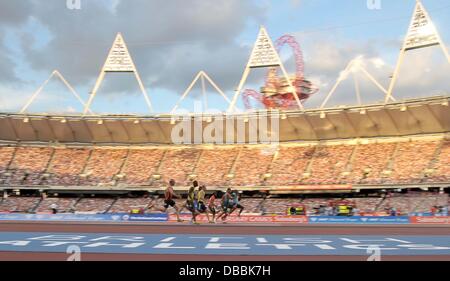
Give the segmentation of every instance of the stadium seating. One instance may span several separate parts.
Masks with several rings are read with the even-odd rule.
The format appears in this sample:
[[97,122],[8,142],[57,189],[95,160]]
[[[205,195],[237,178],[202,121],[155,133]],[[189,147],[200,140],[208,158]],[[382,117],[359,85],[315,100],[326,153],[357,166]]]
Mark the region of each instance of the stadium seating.
[[432,164],[430,168],[434,169],[431,176],[427,177],[426,181],[429,182],[449,182],[450,180],[450,141],[445,141],[442,145],[440,152],[437,157]]
[[373,144],[362,144],[357,147],[352,163],[351,173],[349,177],[349,182],[353,183],[372,184],[378,184],[383,183],[385,179],[382,172],[388,168],[389,162],[393,155],[396,144],[394,143],[377,143]]
[[388,180],[389,183],[416,183],[422,181],[424,170],[427,169],[439,143],[437,142],[408,142],[406,143],[399,143],[398,149],[393,162],[392,176]]
[[114,199],[106,198],[82,198],[75,206],[75,208],[76,212],[81,213],[97,213],[101,214],[107,212],[114,202]]
[[9,168],[13,172],[10,180],[10,184],[15,185],[39,185],[41,181],[41,175],[46,169],[49,163],[53,150],[49,148],[31,147],[19,147],[16,151],[12,162]]
[[83,172],[84,168],[86,165],[90,152],[90,150],[84,149],[56,149],[51,162],[49,166],[48,172],[48,177],[44,177],[42,184],[54,185],[69,186],[76,186],[80,181],[80,176]]
[[343,145],[335,145],[337,146],[317,147],[316,151],[312,160],[311,167],[311,176],[303,180],[302,183],[307,184],[331,184],[342,183],[340,179],[341,175],[345,170],[350,160],[350,156],[354,148],[355,147]]
[[303,146],[287,144],[276,147],[266,146],[224,146],[185,148],[176,147],[144,148],[87,148],[9,147],[0,147],[0,185],[25,186],[49,185],[54,186],[117,186],[121,185],[142,186],[160,186],[166,184],[169,179],[174,178],[179,186],[187,186],[190,180],[195,178],[210,187],[231,186],[241,187],[250,186],[326,185],[335,184],[385,184],[450,183],[450,141],[413,141],[343,145],[315,145]]
[[66,213],[70,212],[74,210],[74,207],[78,200],[78,198],[46,198],[41,201],[39,205],[36,209],[36,213],[50,213],[52,204],[56,204],[58,213]]
[[263,199],[261,198],[242,198],[240,202],[240,203],[244,208],[242,214],[260,214],[262,213],[261,208],[262,202],[263,204]]
[[171,149],[166,151],[164,157],[158,172],[162,177],[162,182],[167,182],[171,179],[173,179],[180,185],[185,185],[188,181],[188,176],[193,174],[200,155],[200,150],[194,149]]
[[281,147],[277,153],[270,172],[271,176],[266,183],[269,185],[285,185],[298,184],[300,180],[301,175],[305,172],[307,167],[313,156],[314,152],[314,147]]
[[223,184],[226,180],[226,176],[230,171],[235,160],[237,156],[238,150],[234,148],[230,148],[228,149],[205,149],[202,153],[195,172],[199,181],[208,186],[219,186]]
[[355,202],[356,206],[359,211],[359,213],[371,213],[376,212],[378,208],[383,200],[383,198],[379,197],[367,197],[365,198],[352,198],[352,201]]
[[231,185],[236,186],[261,186],[263,179],[263,175],[268,172],[269,167],[274,157],[275,152],[270,150],[271,149],[266,150],[262,148],[246,148],[241,149],[239,153],[235,168],[233,172],[234,176],[231,181]]
[[[147,212],[158,213],[164,204],[164,199],[160,197],[154,198],[150,197],[120,198],[116,199],[110,198],[57,198],[25,197],[11,196],[4,199],[0,199],[0,212],[18,212],[27,213],[31,212],[42,213],[51,213],[50,205],[56,204],[59,212],[96,213],[127,213],[134,209],[138,209],[142,208]],[[450,202],[450,197],[446,194],[441,194],[434,192],[411,192],[407,193],[396,193],[388,195],[384,198],[380,196],[348,198],[348,201],[354,202],[360,213],[368,214],[375,213],[381,214],[385,213],[387,214],[390,208],[395,208],[399,214],[406,215],[413,213],[417,213],[430,212],[433,206],[448,206]],[[287,208],[296,205],[301,204],[305,206],[308,215],[315,215],[317,209],[321,206],[328,206],[331,202],[340,201],[342,198],[323,198],[319,197],[315,198],[298,199],[292,198],[269,198],[265,199],[257,197],[243,197],[239,203],[245,207],[243,214],[260,214],[269,215],[278,214],[282,215],[286,214]],[[185,207],[186,198],[175,199],[176,204],[180,207],[181,212],[189,212]],[[168,208],[168,212],[172,214],[176,211],[172,208]],[[148,206],[155,206],[148,211]],[[216,205],[221,204],[217,198]]]
[[0,184],[8,184],[9,182],[8,168],[14,156],[14,152],[16,151],[16,147],[0,147]]
[[164,154],[164,150],[160,149],[138,149],[134,150],[130,150],[128,157],[123,169],[122,173],[124,177],[123,179],[119,179],[120,184],[122,182],[126,184],[138,186],[139,185],[149,185],[152,179],[152,175],[157,173],[157,168],[161,162]]
[[118,174],[125,160],[128,151],[124,149],[94,149],[91,154],[79,184],[82,185],[95,185],[93,186],[102,185],[115,185],[114,176]]
[[36,208],[39,203],[41,199],[40,197],[15,197],[11,196],[2,200],[0,204],[0,212],[16,212],[25,213],[32,212],[34,208]]
[[120,198],[112,205],[108,211],[108,213],[127,213],[134,209],[138,209],[142,208],[145,210],[147,209],[152,201],[152,198]]
[[299,199],[279,199],[274,198],[274,199],[265,199],[261,207],[261,210],[263,214],[279,214],[283,215],[286,214],[287,210],[288,207],[297,204],[298,204],[302,201]]

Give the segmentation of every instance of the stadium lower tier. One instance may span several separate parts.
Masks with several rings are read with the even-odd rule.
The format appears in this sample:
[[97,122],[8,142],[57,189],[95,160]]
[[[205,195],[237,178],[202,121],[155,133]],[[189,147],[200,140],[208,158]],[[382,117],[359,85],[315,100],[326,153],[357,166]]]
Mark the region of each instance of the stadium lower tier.
[[[341,215],[339,208],[343,206],[350,211],[343,215],[393,215],[407,215],[417,213],[447,214],[450,201],[448,193],[424,192],[409,192],[407,193],[393,193],[374,195],[366,197],[349,197],[343,198],[327,197],[291,198],[277,198],[243,197],[240,202],[244,209],[243,214],[273,215],[282,215],[291,214],[293,208],[300,209],[303,215]],[[90,197],[34,197],[10,196],[0,200],[0,212],[37,213],[49,213],[55,209],[60,213],[94,213],[98,214],[111,213],[127,213],[131,212],[148,213],[159,212],[164,204],[163,199],[159,197],[144,196],[132,198],[128,197],[115,197],[111,196],[102,198]],[[185,207],[186,199],[175,199],[176,204],[180,207],[181,212],[189,212]],[[168,208],[169,213],[175,213],[174,208]],[[216,199],[215,205],[220,206],[220,199]]]
[[153,146],[142,148],[116,147],[89,147],[79,148],[0,145],[0,185],[9,186],[161,186],[173,177],[179,186],[187,185],[189,180],[196,179],[210,187],[229,186],[282,186],[305,185],[356,184],[403,184],[426,183],[450,183],[450,141],[441,138],[433,140],[412,140],[392,142],[373,141],[365,144],[352,142],[337,144],[282,144],[278,146],[246,145],[183,147],[172,146],[162,147]]

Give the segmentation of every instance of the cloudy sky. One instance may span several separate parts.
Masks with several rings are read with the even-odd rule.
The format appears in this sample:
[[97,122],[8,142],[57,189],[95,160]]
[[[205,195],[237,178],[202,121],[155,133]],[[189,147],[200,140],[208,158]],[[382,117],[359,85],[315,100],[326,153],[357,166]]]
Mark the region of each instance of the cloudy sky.
[[[294,35],[302,47],[305,60],[305,76],[314,82],[321,90],[305,104],[310,108],[317,107],[330,90],[340,73],[352,59],[359,57],[360,62],[387,89],[415,3],[413,0],[380,0],[380,9],[368,9],[367,0],[119,0],[80,0],[80,9],[69,9],[65,0],[0,0],[0,111],[18,111],[54,69],[58,69],[73,86],[83,99],[87,100],[117,32],[122,32],[135,63],[157,112],[169,112],[199,70],[205,70],[231,99],[238,84],[260,26],[264,24],[273,40],[285,34]],[[439,47],[408,52],[394,95],[399,99],[450,93],[449,75],[450,67]],[[91,108],[98,113],[149,113],[133,74],[108,74]],[[58,80],[53,79],[29,108],[29,112],[81,112],[82,106]],[[423,0],[446,45],[450,47],[449,17],[450,7],[448,0]],[[348,79],[337,90],[329,105],[356,104],[353,79]],[[383,101],[382,93],[361,74],[355,75],[361,89],[363,103]],[[207,85],[209,109],[226,110],[226,103]],[[201,86],[197,85],[192,92],[192,96],[181,104],[181,108],[192,111],[196,103],[201,104]],[[264,72],[255,70],[244,87],[257,89],[263,84]],[[286,45],[280,53],[289,72],[295,71],[291,50]]]

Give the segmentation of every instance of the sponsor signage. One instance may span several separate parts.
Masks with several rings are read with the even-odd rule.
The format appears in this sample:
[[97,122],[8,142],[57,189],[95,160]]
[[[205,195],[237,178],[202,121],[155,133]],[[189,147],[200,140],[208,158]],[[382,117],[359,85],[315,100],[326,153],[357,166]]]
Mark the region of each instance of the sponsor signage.
[[[300,223],[305,224],[303,223],[308,223],[308,218],[305,216],[266,216],[248,215],[244,215],[240,217],[234,215],[227,217],[226,222],[235,223]],[[208,218],[204,215],[200,215],[196,218],[199,223],[208,223]],[[190,221],[192,217],[190,214],[181,214],[179,217],[185,221]],[[173,213],[169,217],[169,221],[176,222],[176,217]],[[217,221],[220,222],[221,220]]]
[[309,217],[308,222],[312,224],[409,224],[409,217],[399,217],[401,216],[393,217],[395,216],[389,217],[386,216],[384,217],[379,216],[375,217],[366,217],[356,216],[350,217],[328,216],[319,216],[315,217]]
[[426,216],[422,217],[416,216],[412,216],[414,217],[410,217],[410,222],[413,224],[450,224],[450,217],[446,216]]
[[117,221],[139,221],[162,222],[167,221],[167,214],[149,214],[141,215],[119,214],[0,214],[0,221],[108,221],[112,222]]

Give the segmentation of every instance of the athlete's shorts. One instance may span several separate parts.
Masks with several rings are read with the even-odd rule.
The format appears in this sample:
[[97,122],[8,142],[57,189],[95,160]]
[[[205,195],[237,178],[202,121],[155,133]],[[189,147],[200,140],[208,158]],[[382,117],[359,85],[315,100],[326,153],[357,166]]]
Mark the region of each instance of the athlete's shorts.
[[198,211],[202,213],[206,211],[207,208],[206,207],[204,203],[205,202],[198,202]]
[[225,204],[221,206],[223,212],[226,213],[229,211],[229,205]]
[[164,207],[166,210],[169,206],[174,207],[176,203],[175,202],[174,200],[170,199],[166,200],[164,202]]
[[186,203],[186,207],[189,211],[193,212],[198,209],[198,205],[197,201],[187,201]]
[[209,209],[211,213],[215,214],[216,213],[216,209],[215,206],[208,206],[208,210]]

